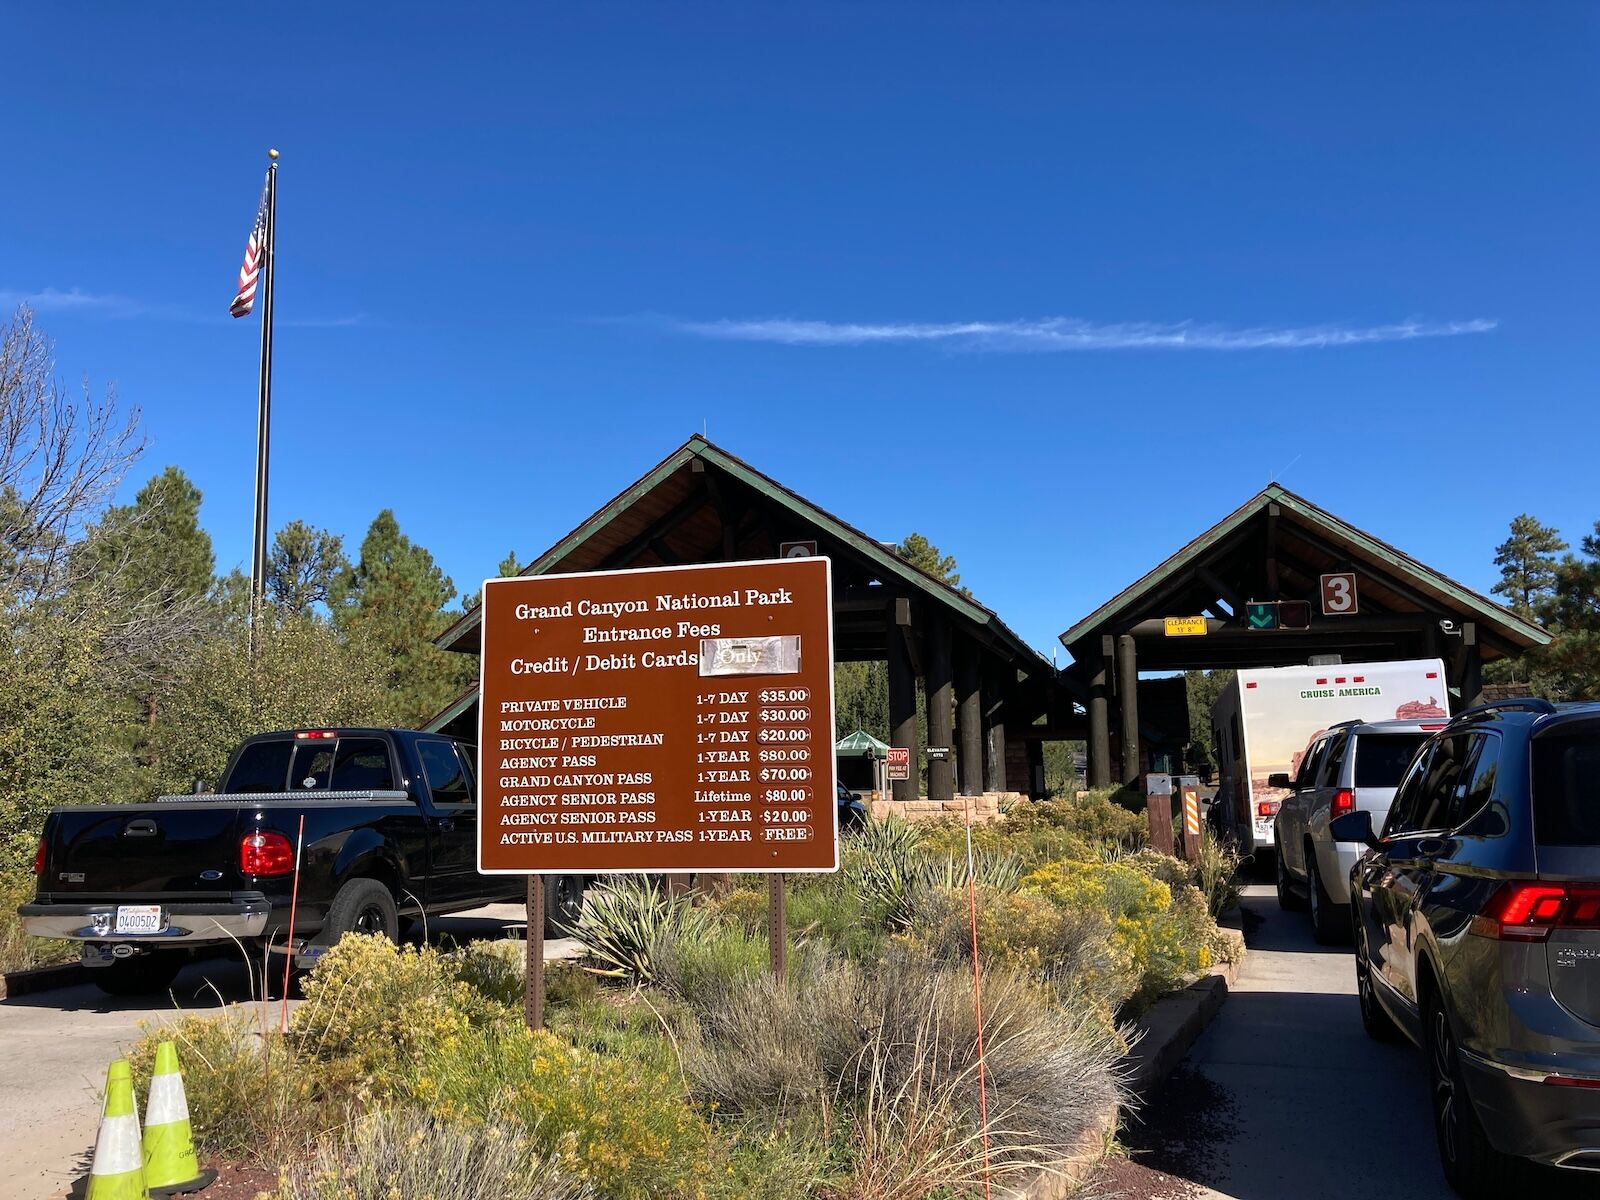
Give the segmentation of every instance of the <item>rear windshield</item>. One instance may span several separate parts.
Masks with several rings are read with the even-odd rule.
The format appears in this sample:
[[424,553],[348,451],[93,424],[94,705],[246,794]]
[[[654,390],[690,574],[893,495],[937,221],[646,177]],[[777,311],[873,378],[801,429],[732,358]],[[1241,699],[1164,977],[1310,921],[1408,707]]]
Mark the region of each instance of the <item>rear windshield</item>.
[[368,737],[341,737],[336,740],[281,740],[257,742],[244,748],[223,789],[228,794],[292,791],[391,790],[395,786],[389,746],[384,739]]
[[1535,831],[1538,842],[1545,845],[1588,846],[1600,845],[1600,732],[1536,738],[1533,743],[1532,766]]
[[292,745],[288,740],[257,742],[247,745],[241,752],[223,788],[225,794],[265,792],[282,792],[285,788]]
[[1402,775],[1427,735],[1420,733],[1409,734],[1364,734],[1357,738],[1354,785],[1358,787],[1396,787]]

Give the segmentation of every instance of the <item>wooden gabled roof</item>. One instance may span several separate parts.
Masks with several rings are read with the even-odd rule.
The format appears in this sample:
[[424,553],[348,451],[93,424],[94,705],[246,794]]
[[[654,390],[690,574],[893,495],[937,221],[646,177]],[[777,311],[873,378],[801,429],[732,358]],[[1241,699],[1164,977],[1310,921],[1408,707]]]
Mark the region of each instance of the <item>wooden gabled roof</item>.
[[[776,518],[735,527],[732,558],[775,557],[779,540],[817,539],[835,562],[836,584],[841,577],[841,559],[846,559],[859,577],[904,586],[926,598],[1028,672],[1054,668],[989,609],[966,592],[920,570],[895,551],[699,435],[693,436],[524,568],[521,575],[561,573],[706,560],[705,547],[719,544],[725,533],[729,510],[717,504],[719,476],[762,498]],[[444,649],[477,652],[479,639],[479,609],[468,611],[438,638]]]
[[[1079,658],[1096,652],[1089,640],[1101,634],[1120,632],[1143,620],[1200,611],[1205,602],[1218,598],[1213,583],[1220,579],[1246,590],[1251,561],[1264,559],[1262,531],[1272,522],[1271,546],[1287,570],[1298,576],[1296,589],[1282,592],[1316,599],[1317,571],[1357,570],[1363,608],[1401,616],[1431,612],[1454,615],[1481,624],[1490,658],[1548,643],[1551,636],[1541,627],[1428,566],[1412,556],[1350,524],[1274,482],[1065,631],[1059,638]],[[1263,586],[1247,599],[1270,599]]]

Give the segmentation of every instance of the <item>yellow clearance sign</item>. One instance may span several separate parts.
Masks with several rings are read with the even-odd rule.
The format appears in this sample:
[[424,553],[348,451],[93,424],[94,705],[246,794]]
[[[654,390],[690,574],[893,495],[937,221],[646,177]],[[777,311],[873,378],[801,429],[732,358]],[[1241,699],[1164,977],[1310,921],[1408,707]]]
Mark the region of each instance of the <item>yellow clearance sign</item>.
[[1207,624],[1205,616],[1194,616],[1190,617],[1164,617],[1165,637],[1204,636],[1207,632]]

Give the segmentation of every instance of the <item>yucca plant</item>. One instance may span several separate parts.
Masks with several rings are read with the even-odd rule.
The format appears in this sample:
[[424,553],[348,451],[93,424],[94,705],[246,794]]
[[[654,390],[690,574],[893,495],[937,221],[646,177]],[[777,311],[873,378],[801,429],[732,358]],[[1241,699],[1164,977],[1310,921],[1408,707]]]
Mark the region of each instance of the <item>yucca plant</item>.
[[682,939],[703,936],[711,924],[705,910],[693,907],[693,893],[671,895],[652,877],[618,876],[589,890],[575,933],[594,959],[601,964],[600,973],[647,983],[655,977],[655,948]]
[[[1024,873],[1024,864],[1017,856],[993,849],[975,848],[972,857],[973,874],[976,884],[1004,892],[1015,891]],[[966,854],[955,853],[927,861],[922,866],[920,883],[924,886],[938,888],[964,888],[967,881],[968,863]]]
[[911,919],[911,899],[921,884],[925,864],[921,851],[921,833],[912,825],[898,818],[892,817],[880,822],[868,822],[849,845],[843,865],[847,883],[857,891],[867,908],[892,929],[904,929]]

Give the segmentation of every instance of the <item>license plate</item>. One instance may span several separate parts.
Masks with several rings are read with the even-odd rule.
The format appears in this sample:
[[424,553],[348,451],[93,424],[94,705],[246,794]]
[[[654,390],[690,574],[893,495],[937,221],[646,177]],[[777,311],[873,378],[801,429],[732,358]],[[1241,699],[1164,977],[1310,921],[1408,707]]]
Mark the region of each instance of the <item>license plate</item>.
[[1270,838],[1273,831],[1273,826],[1271,822],[1265,822],[1257,821],[1255,827],[1255,831],[1258,838]]
[[165,928],[160,905],[117,906],[114,932],[120,934],[157,933]]

